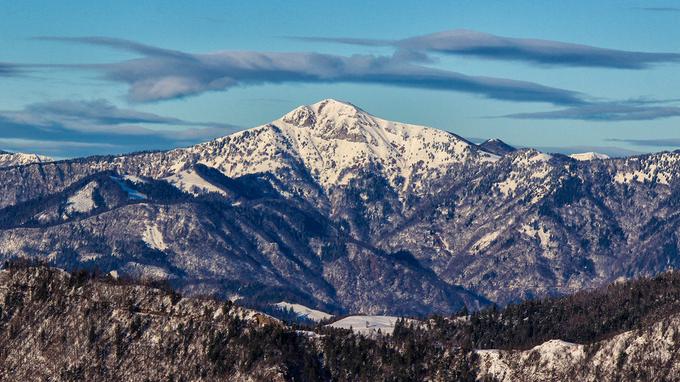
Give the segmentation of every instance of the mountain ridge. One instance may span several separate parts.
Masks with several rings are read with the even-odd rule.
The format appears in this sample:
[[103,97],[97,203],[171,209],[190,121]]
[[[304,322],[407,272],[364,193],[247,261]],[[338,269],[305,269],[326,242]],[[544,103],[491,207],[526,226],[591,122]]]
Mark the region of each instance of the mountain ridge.
[[41,155],[35,154],[20,153],[16,152],[11,152],[0,150],[0,167],[7,167],[24,165],[34,163],[41,163],[50,162],[54,160],[49,157]]
[[[134,275],[167,277],[184,291],[230,295],[245,287],[250,297],[297,303],[327,311],[375,314],[421,314],[458,311],[464,304],[473,309],[491,301],[503,304],[525,298],[568,293],[601,285],[623,276],[649,275],[680,265],[678,252],[677,175],[680,171],[680,153],[658,153],[629,158],[583,161],[524,148],[498,157],[449,132],[383,120],[349,104],[328,100],[295,109],[273,122],[190,147],[164,151],[60,161],[0,169],[0,208],[49,208],[61,212],[80,189],[67,190],[73,183],[109,172],[124,183],[106,180],[106,188],[91,195],[118,195],[98,208],[51,224],[25,226],[38,218],[9,214],[0,233],[0,259],[17,256],[44,257],[60,266],[86,265]],[[130,200],[130,192],[149,196],[145,200]],[[48,211],[35,209],[35,217]],[[44,197],[58,202],[43,204]]]
[[226,300],[183,296],[162,283],[148,283],[82,270],[71,273],[31,262],[9,261],[0,272],[0,374],[4,380],[21,381],[34,378],[68,380],[151,380],[242,381],[355,380],[393,380],[532,381],[581,379],[587,381],[647,380],[665,381],[678,372],[678,344],[680,318],[677,305],[680,288],[678,272],[667,272],[654,278],[620,282],[564,298],[535,301],[445,316],[434,315],[422,321],[393,317],[349,316],[325,325],[294,325]]

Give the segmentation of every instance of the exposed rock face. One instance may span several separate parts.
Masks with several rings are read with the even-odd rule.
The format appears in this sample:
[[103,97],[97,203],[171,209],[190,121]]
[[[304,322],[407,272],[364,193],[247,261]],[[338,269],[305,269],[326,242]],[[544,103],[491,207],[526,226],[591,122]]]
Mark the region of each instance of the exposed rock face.
[[60,267],[87,266],[137,277],[166,278],[184,291],[296,302],[331,312],[360,312],[372,314],[415,314],[458,311],[464,304],[473,307],[485,304],[487,298],[501,304],[528,297],[569,293],[626,277],[653,274],[678,265],[680,153],[661,153],[630,158],[585,161],[523,149],[497,156],[449,132],[382,120],[350,104],[329,100],[298,108],[272,123],[187,148],[166,151],[33,164],[0,169],[0,250],[0,258],[19,256],[41,257]]

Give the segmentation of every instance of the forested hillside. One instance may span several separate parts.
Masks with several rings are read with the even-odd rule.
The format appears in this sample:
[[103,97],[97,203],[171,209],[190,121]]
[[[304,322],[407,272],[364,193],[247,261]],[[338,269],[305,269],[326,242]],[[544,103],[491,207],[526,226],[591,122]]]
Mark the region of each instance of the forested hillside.
[[0,377],[4,380],[83,380],[180,381],[199,380],[310,381],[386,381],[517,380],[546,380],[578,372],[586,380],[673,380],[672,373],[680,360],[677,350],[679,341],[680,275],[676,272],[668,272],[656,278],[617,283],[608,287],[563,298],[533,301],[454,316],[435,316],[417,321],[398,321],[392,335],[363,335],[323,325],[305,326],[286,323],[267,315],[212,298],[187,298],[158,283],[145,284],[82,271],[71,274],[41,265],[15,261],[7,263],[0,275]]

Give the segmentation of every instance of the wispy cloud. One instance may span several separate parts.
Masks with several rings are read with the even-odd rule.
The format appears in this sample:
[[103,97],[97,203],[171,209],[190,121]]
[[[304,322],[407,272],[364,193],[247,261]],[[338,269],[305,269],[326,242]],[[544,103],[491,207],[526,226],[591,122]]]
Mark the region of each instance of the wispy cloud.
[[193,126],[229,129],[233,130],[236,126],[228,124],[212,122],[201,122],[189,121],[171,117],[162,116],[155,114],[117,107],[108,101],[103,99],[88,101],[58,100],[27,105],[22,111],[0,111],[0,115],[17,120],[23,119],[36,124],[41,124],[57,122],[64,124],[78,130],[82,125],[86,130],[96,126],[106,126],[126,124],[150,124],[184,126]]
[[64,149],[104,149],[117,149],[123,147],[114,144],[99,142],[86,142],[62,140],[57,141],[51,140],[32,139],[22,138],[0,138],[0,144],[12,152],[18,151],[41,152],[45,152],[60,151]]
[[19,66],[14,64],[0,62],[0,76],[14,76],[19,74],[20,70]]
[[47,41],[68,42],[101,46],[107,46],[114,49],[118,49],[138,53],[143,55],[176,58],[190,58],[191,55],[179,51],[160,48],[144,44],[129,40],[98,36],[72,37],[48,36],[39,36],[32,38],[35,40]]
[[141,54],[141,58],[101,65],[79,65],[75,67],[99,71],[109,80],[129,85],[128,97],[131,101],[146,102],[178,98],[195,95],[210,91],[222,91],[238,86],[251,86],[264,84],[297,83],[361,83],[464,92],[499,100],[552,103],[558,105],[584,104],[583,95],[577,92],[546,86],[532,82],[493,77],[471,76],[456,72],[433,68],[415,63],[412,57],[396,55],[392,56],[359,55],[345,56],[315,53],[230,51],[198,54],[163,49],[131,41],[102,37],[83,37],[77,38],[41,37],[45,39],[99,45]]
[[605,102],[582,105],[550,111],[540,112],[518,113],[506,115],[502,117],[517,119],[541,119],[548,120],[552,119],[593,121],[598,122],[655,120],[680,116],[680,107],[665,105],[659,105],[666,102],[660,101],[625,101],[623,102]]
[[361,38],[339,37],[329,37],[307,36],[281,36],[289,39],[301,41],[312,42],[332,43],[361,46],[393,46],[398,45],[400,40],[379,39]]
[[623,69],[643,69],[655,64],[680,61],[680,53],[670,52],[645,52],[610,49],[586,45],[550,40],[506,37],[470,30],[451,30],[398,40],[381,40],[354,38],[298,37],[293,38],[307,41],[330,42],[354,45],[377,46],[391,46],[403,52],[426,52],[464,56],[473,56],[486,59],[520,61],[547,66],[592,67]]
[[99,154],[108,154],[144,150],[165,149],[192,144],[232,133],[240,128],[232,125],[208,122],[196,122],[118,107],[105,100],[83,101],[59,100],[28,105],[21,110],[0,111],[0,148],[12,150],[27,150],[60,157]]

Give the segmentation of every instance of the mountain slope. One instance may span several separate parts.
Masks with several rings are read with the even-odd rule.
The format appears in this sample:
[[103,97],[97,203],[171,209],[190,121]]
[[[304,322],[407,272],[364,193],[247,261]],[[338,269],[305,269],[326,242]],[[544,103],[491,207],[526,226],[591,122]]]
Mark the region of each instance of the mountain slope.
[[[497,156],[448,132],[379,119],[348,103],[327,100],[295,110],[268,124],[191,147],[174,150],[31,164],[0,169],[0,207],[13,212],[0,231],[0,258],[19,256],[43,257],[60,266],[88,266],[142,277],[166,277],[186,292],[248,295],[274,303],[285,301],[335,313],[416,314],[457,311],[464,303],[474,309],[490,300],[502,304],[530,297],[570,293],[610,282],[618,278],[652,274],[680,265],[678,195],[680,153],[662,153],[631,158],[585,161],[523,149]],[[81,189],[81,202],[105,191],[82,189],[94,178],[102,178],[114,199],[64,219],[37,224],[33,216],[50,209],[60,212]],[[129,192],[147,197],[134,199]]]
[[88,275],[82,272],[71,274],[43,267],[13,268],[0,272],[0,378],[5,381],[48,380],[71,381],[87,380],[106,381],[310,381],[401,380],[474,380],[469,352],[432,345],[434,341],[425,334],[413,335],[402,326],[402,337],[361,338],[349,331],[324,327],[318,332],[297,330],[261,313],[211,299],[187,298],[165,289]]
[[[275,330],[283,325],[276,320],[256,312],[210,300],[187,299],[171,291],[109,280],[92,279],[83,273],[72,275],[55,270],[40,267],[35,268],[3,270],[0,274],[0,306],[3,312],[0,322],[0,378],[5,381],[46,380],[100,380],[104,381],[173,380],[221,380],[228,381],[273,380],[286,380],[285,363],[271,359],[256,364],[227,371],[220,369],[210,358],[215,334],[227,333],[236,338],[246,331]],[[245,347],[234,343],[231,348],[234,352]],[[241,361],[236,354],[233,361]]]
[[0,167],[8,167],[27,164],[48,162],[52,161],[52,158],[35,154],[17,153],[13,153],[0,150]]
[[475,146],[453,134],[429,128],[392,122],[374,117],[352,105],[331,100],[325,100],[313,105],[299,107],[272,124],[281,128],[286,136],[292,141],[306,168],[325,189],[347,185],[357,172],[373,167],[396,189],[402,191],[410,189],[415,192],[422,192],[425,183],[440,176],[453,164],[470,160],[481,161],[494,161],[498,159],[493,155],[475,150]]
[[[432,310],[456,311],[466,304],[477,306],[485,300],[443,282],[430,272],[407,258],[398,257],[353,239],[309,205],[287,201],[261,179],[245,177],[230,179],[199,165],[190,171],[211,180],[211,186],[223,192],[197,196],[182,192],[161,181],[118,178],[106,172],[87,177],[56,194],[0,209],[4,229],[0,232],[1,254],[5,259],[17,256],[46,256],[54,265],[66,268],[83,267],[115,272],[138,278],[169,279],[175,286],[192,293],[228,295],[234,293],[244,294],[252,300],[286,298],[328,307],[335,311],[345,311],[426,313]],[[398,300],[392,291],[394,287],[403,290]],[[257,188],[260,195],[250,190]]]
[[[292,327],[265,314],[213,299],[184,297],[162,285],[143,284],[80,271],[71,274],[52,268],[11,261],[0,273],[0,375],[3,381],[52,380],[138,381],[143,380],[248,381],[353,381],[357,380],[506,381],[582,380],[587,381],[675,381],[680,363],[680,315],[680,277],[677,272],[667,272],[657,278],[618,283],[565,298],[530,301],[500,309],[495,307],[463,316],[435,316],[420,322],[392,317],[351,316],[329,325],[313,327]],[[497,344],[503,351],[489,347]]]
[[675,380],[680,371],[677,339],[680,335],[677,329],[680,324],[680,314],[657,323],[648,328],[629,331],[591,345],[580,345],[557,340],[552,340],[526,351],[508,351],[488,350],[478,351],[480,369],[479,374],[480,379],[487,378],[498,381],[538,381],[553,380],[610,381],[658,381]]
[[475,345],[485,350],[477,350],[480,378],[504,381],[582,380],[587,381],[661,381],[677,379],[680,354],[679,312],[680,276],[676,270],[651,279],[642,279],[626,282],[620,281],[604,288],[559,299],[525,302],[498,312],[488,311],[472,315],[463,325],[471,325],[467,329]]

